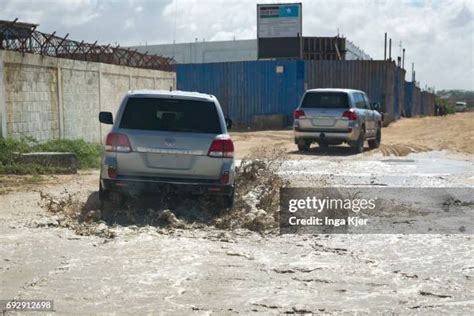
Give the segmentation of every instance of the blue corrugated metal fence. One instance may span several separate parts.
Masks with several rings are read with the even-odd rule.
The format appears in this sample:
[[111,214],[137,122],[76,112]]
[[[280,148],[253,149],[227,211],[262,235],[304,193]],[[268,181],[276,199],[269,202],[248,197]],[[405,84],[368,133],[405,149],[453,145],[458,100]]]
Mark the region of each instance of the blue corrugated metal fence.
[[236,62],[201,64],[183,64],[177,66],[177,86],[179,90],[194,91],[212,94],[217,97],[226,115],[236,122],[246,124],[253,124],[255,115],[285,114],[290,122],[293,109],[297,106],[304,91],[304,63],[300,61],[250,61],[246,62]]
[[215,95],[219,100],[226,115],[238,123],[253,125],[256,115],[272,115],[277,114],[286,115],[290,124],[292,111],[297,105],[305,89],[316,88],[347,88],[363,90],[367,93],[371,101],[380,103],[385,114],[386,123],[396,120],[403,114],[408,117],[418,115],[432,115],[434,104],[434,94],[421,93],[419,88],[405,81],[405,71],[392,62],[388,61],[306,61],[291,60],[283,61],[260,61],[195,64],[177,65],[177,86],[179,90],[196,91]]
[[397,70],[395,63],[387,61],[375,61],[371,60],[357,61],[347,61],[324,60],[320,61],[305,61],[305,81],[308,88],[347,88],[361,90],[366,92],[371,102],[376,102],[380,103],[385,114],[385,122],[388,123],[399,118],[402,105],[400,101],[401,97],[401,90],[398,83],[404,80],[404,71]]
[[422,115],[427,116],[434,115],[435,98],[434,94],[427,91],[422,91],[412,82],[405,82],[405,115],[408,117],[412,117]]
[[394,102],[394,106],[393,111],[395,120],[398,120],[404,111],[405,105],[405,70],[399,67],[395,67],[395,80],[394,85],[395,89],[394,94],[395,99]]
[[407,117],[411,117],[415,115],[413,109],[413,91],[414,83],[412,82],[405,82],[405,116]]

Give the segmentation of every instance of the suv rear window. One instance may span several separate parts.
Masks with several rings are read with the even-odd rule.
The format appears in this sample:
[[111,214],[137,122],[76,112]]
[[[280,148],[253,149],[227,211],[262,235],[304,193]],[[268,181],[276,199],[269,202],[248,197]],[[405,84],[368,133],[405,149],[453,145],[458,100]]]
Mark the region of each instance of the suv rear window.
[[128,99],[119,128],[158,131],[191,132],[198,133],[209,133],[218,134],[222,133],[218,114],[214,102],[178,99],[148,98],[133,97]]
[[301,107],[304,108],[349,108],[348,94],[341,92],[310,92],[305,94]]

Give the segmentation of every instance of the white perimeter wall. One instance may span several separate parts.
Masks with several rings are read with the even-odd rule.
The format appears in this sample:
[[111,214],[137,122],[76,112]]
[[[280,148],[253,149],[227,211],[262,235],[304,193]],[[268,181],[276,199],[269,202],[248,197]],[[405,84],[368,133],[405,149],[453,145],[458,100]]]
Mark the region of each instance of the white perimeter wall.
[[0,113],[1,135],[6,136],[18,137],[23,135],[33,137],[40,141],[55,139],[82,139],[86,141],[100,143],[111,126],[101,126],[98,121],[98,112],[103,111],[111,111],[115,114],[122,98],[128,90],[141,89],[160,89],[167,90],[176,88],[176,76],[174,72],[169,72],[90,62],[50,57],[0,50]]
[[220,41],[210,42],[197,42],[187,43],[167,44],[140,46],[131,47],[132,49],[136,49],[142,53],[147,52],[151,54],[155,54],[168,57],[173,57],[178,64],[189,63],[207,63],[224,62],[243,61],[258,60],[258,47],[256,38],[251,40]]

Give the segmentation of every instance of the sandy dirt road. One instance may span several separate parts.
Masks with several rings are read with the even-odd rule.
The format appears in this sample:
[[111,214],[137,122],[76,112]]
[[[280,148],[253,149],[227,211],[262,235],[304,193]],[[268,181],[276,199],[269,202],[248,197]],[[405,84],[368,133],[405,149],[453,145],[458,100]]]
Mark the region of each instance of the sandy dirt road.
[[[365,153],[367,154],[381,153],[385,155],[404,156],[410,153],[434,150],[445,150],[458,153],[474,154],[474,111],[441,117],[429,117],[402,119],[390,125],[382,130],[382,146],[377,150]],[[332,154],[336,156],[349,154],[345,146],[331,147],[324,153],[318,149],[317,144],[312,144],[312,150],[306,155],[302,157],[296,150],[296,146],[293,141],[293,134],[291,130],[279,131],[237,132],[232,133],[239,159],[251,154],[255,149],[261,146],[279,146],[285,149],[287,153],[304,159],[311,159],[315,156],[328,155]]]
[[[152,223],[137,223],[131,219],[121,223],[91,222],[88,233],[80,234],[66,225],[59,225],[57,216],[46,212],[40,193],[57,197],[72,194],[90,209],[96,209],[98,171],[92,170],[73,176],[47,177],[41,180],[1,178],[5,188],[0,197],[0,299],[54,299],[56,314],[134,313],[227,314],[335,313],[342,314],[364,313],[469,314],[474,308],[474,242],[470,223],[466,223],[468,234],[287,235],[261,234],[245,229],[224,230],[210,224],[188,223],[183,227],[165,227]],[[388,157],[381,151],[352,155],[344,154],[344,148],[326,152],[315,149],[310,154],[302,156],[292,152],[295,145],[289,144],[285,160],[277,172],[293,186],[317,187],[322,185],[408,187],[474,187],[474,158],[465,142],[449,148],[436,147],[436,143],[429,143],[430,148],[449,150],[411,153],[403,157]],[[279,136],[292,138],[289,131],[233,134],[240,157],[255,152],[255,148],[282,142]],[[409,120],[397,123],[385,130],[386,141],[398,141],[407,127],[396,127]],[[451,128],[458,120],[468,124],[472,115],[449,117],[450,123],[439,125]],[[432,138],[414,125],[418,141]],[[186,204],[181,211],[197,212],[193,204]],[[113,233],[114,238],[104,237],[104,231]],[[472,126],[465,125],[472,138]]]

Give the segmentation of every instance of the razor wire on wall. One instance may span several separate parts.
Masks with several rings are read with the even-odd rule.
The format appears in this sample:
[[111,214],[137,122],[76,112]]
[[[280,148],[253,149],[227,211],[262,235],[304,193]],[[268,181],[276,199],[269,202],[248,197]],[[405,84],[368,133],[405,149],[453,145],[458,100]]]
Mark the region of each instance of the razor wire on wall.
[[28,53],[54,57],[104,63],[140,68],[171,71],[171,65],[175,63],[173,59],[156,55],[150,55],[126,48],[121,48],[120,45],[114,46],[110,45],[98,45],[97,41],[91,44],[68,39],[68,34],[63,37],[57,36],[55,31],[51,34],[43,33],[36,30],[37,25],[28,23],[20,22],[16,19],[12,21],[0,21],[0,49],[16,51],[23,53]]

